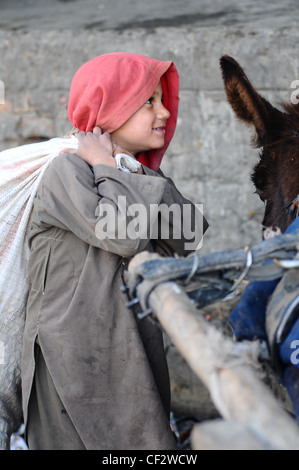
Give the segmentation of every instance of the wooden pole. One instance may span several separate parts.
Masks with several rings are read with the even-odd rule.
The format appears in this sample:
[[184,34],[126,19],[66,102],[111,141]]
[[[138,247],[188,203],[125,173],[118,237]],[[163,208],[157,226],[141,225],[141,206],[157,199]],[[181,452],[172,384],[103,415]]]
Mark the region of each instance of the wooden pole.
[[[184,291],[179,285],[173,282],[161,283],[151,291],[148,301],[152,311],[169,337],[190,366],[207,387],[214,403],[220,414],[225,420],[239,423],[261,442],[265,449],[277,449],[292,450],[299,449],[299,435],[298,428],[294,420],[282,409],[269,388],[261,381],[255,370],[254,351],[241,343],[236,343],[225,337],[201,316]],[[134,258],[129,266],[129,273],[146,260],[147,256],[143,253]],[[142,299],[142,282],[137,288],[138,297]]]

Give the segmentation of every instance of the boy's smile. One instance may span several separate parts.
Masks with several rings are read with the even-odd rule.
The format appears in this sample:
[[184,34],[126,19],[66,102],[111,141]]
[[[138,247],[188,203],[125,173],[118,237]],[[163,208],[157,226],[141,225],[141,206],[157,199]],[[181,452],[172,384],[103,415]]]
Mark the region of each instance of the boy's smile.
[[111,139],[120,147],[133,155],[135,155],[143,151],[158,149],[162,148],[164,145],[166,122],[170,115],[169,111],[163,106],[163,94],[161,82],[160,82],[153,94],[139,110],[118,129],[111,133]]

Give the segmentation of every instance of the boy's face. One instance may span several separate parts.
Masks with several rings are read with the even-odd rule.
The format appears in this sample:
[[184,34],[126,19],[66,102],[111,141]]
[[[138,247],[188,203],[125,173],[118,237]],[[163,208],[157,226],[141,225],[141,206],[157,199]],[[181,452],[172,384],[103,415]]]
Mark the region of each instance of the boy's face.
[[166,122],[170,115],[169,111],[163,106],[163,99],[162,86],[160,82],[153,94],[145,104],[118,129],[110,134],[112,141],[124,150],[134,155],[140,152],[145,151],[158,149],[164,147],[165,131]]

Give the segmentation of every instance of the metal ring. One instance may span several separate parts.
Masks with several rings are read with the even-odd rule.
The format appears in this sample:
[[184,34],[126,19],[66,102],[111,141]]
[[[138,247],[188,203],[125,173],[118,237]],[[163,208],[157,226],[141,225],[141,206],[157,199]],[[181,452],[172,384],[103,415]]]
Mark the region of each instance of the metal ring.
[[244,270],[239,277],[235,282],[229,291],[231,293],[237,288],[246,277],[253,263],[253,259],[252,254],[250,247],[246,246],[244,250],[247,252],[247,256],[246,265],[244,269]]
[[186,280],[185,281],[185,285],[187,285],[195,274],[199,265],[199,260],[200,258],[197,252],[196,252],[193,259],[193,263],[192,268]]

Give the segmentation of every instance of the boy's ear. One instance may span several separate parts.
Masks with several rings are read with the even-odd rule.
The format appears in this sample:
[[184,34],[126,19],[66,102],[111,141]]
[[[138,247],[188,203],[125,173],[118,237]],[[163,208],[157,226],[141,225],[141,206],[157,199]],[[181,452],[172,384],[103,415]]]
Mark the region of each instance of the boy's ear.
[[261,144],[264,144],[279,125],[284,114],[275,108],[255,90],[244,71],[236,61],[231,57],[226,55],[221,57],[220,62],[227,98],[237,117],[249,125],[254,126]]

